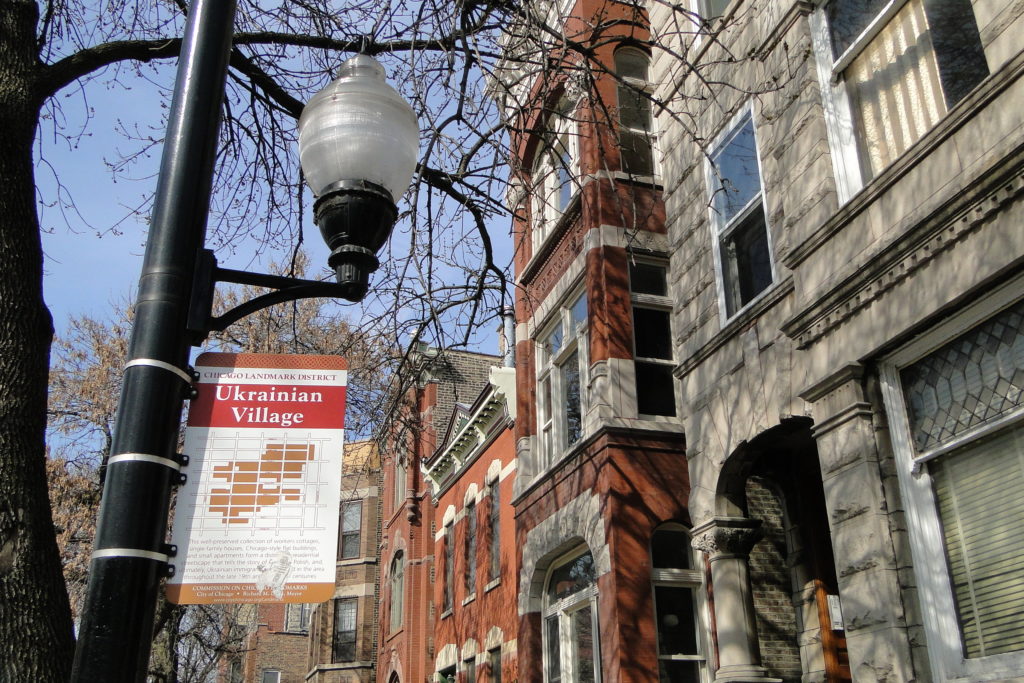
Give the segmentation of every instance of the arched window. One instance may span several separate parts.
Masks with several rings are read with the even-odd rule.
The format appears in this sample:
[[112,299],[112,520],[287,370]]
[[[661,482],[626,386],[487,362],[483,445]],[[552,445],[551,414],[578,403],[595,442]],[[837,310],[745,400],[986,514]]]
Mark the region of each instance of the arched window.
[[596,572],[593,556],[589,551],[576,551],[556,563],[547,578],[543,614],[544,670],[546,683],[597,683],[601,680],[598,630]]
[[702,629],[699,611],[700,589],[702,585],[702,572],[693,566],[690,536],[681,525],[664,525],[655,531],[651,539],[652,571],[656,624],[658,637],[659,681],[663,683],[699,683],[705,680],[705,662],[700,634]]
[[577,169],[578,153],[576,127],[570,116],[571,106],[563,100],[548,118],[544,138],[536,155],[532,173],[533,181],[533,212],[534,218],[533,245],[535,252],[543,244],[569,206],[578,188]]
[[402,553],[398,552],[391,563],[390,582],[391,601],[390,606],[390,630],[393,632],[401,628],[403,619],[404,585],[404,558]]
[[619,78],[618,93],[619,145],[622,171],[634,175],[650,176],[654,174],[654,139],[652,111],[650,98],[652,87],[648,79],[649,56],[638,48],[626,47],[616,51],[614,56],[615,74]]

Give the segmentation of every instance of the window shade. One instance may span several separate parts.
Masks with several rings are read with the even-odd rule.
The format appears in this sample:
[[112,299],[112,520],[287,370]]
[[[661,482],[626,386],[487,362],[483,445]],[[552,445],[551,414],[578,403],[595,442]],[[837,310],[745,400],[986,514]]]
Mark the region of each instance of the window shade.
[[930,466],[947,552],[952,583],[966,656],[970,658],[993,655],[1024,649],[1024,552],[1020,543],[1021,531],[1024,527],[1024,497],[1020,494],[1024,481],[1024,427],[1018,427],[938,460]]

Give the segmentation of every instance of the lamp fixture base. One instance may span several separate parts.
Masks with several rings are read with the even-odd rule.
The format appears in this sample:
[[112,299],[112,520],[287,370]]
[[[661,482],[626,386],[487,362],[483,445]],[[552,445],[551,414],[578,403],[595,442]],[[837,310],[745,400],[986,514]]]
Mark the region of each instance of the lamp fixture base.
[[376,254],[386,242],[397,218],[397,208],[389,192],[381,186],[365,181],[342,181],[329,187],[314,205],[314,218],[328,247],[332,250],[327,262],[335,271],[337,283],[342,286],[343,297],[354,302],[362,301],[369,288],[369,275],[380,266]]

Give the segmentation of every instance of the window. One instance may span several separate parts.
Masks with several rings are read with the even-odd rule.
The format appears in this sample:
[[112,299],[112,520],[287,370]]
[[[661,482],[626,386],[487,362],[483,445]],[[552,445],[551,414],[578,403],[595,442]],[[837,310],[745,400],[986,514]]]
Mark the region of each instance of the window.
[[394,504],[393,511],[397,512],[404,504],[407,493],[407,476],[405,464],[401,457],[396,456],[395,460],[394,477],[393,502]]
[[231,660],[229,671],[229,683],[243,683],[243,668],[242,661],[236,658]]
[[261,677],[261,683],[280,683],[281,679],[281,672],[278,670],[264,670]]
[[501,658],[501,651],[500,647],[497,647],[488,651],[488,663],[490,675],[490,683],[501,683],[502,679]]
[[454,594],[454,558],[453,525],[449,523],[444,528],[444,536],[443,540],[444,548],[444,573],[443,596],[443,612],[447,612],[453,610]]
[[403,555],[400,551],[394,558],[391,564],[390,587],[391,598],[390,609],[390,629],[393,633],[402,627],[403,619],[404,584],[404,560]]
[[639,49],[627,47],[617,50],[614,55],[615,74],[619,79],[617,91],[619,128],[619,143],[622,171],[634,175],[650,176],[654,174],[654,141],[651,96],[652,87],[648,80],[649,56]]
[[438,672],[438,679],[439,683],[456,683],[456,671],[454,665]]
[[700,5],[700,13],[702,18],[706,20],[711,20],[723,16],[725,12],[732,0],[701,0]]
[[338,663],[356,661],[356,642],[357,598],[336,598],[334,602],[334,624],[332,648],[332,662]]
[[476,665],[475,658],[471,658],[464,661],[464,683],[476,683]]
[[494,581],[500,577],[501,569],[500,546],[500,489],[499,482],[495,481],[490,488],[489,533],[490,537],[489,570],[489,581]]
[[693,567],[689,534],[680,527],[669,525],[655,531],[651,540],[652,578],[654,596],[660,683],[700,683],[703,679],[704,659],[699,635],[701,628],[698,612],[698,604],[702,583],[702,573]]
[[709,186],[711,190],[711,209],[720,298],[726,318],[730,318],[752,301],[773,282],[773,271],[754,127],[750,110],[746,110],[713,149],[709,169]]
[[286,609],[285,630],[291,632],[308,632],[310,615],[312,610],[312,605],[308,604],[289,604]]
[[570,120],[571,107],[564,101],[549,118],[544,138],[536,156],[533,171],[533,213],[534,217],[533,246],[535,252],[542,246],[569,206],[578,189],[576,163],[578,157],[575,124]]
[[348,501],[341,504],[339,550],[338,559],[352,559],[360,556],[360,539],[361,523],[362,501]]
[[600,683],[600,660],[598,636],[596,573],[592,554],[588,551],[557,564],[548,576],[543,614],[544,668],[546,683]]
[[854,160],[837,166],[845,200],[860,187],[861,179],[873,177],[905,151],[989,74],[970,0],[832,0],[816,16],[815,44],[820,56],[819,75],[826,98],[826,108],[832,110],[830,137],[839,156]]
[[674,365],[670,318],[671,314],[671,300],[668,296],[666,268],[663,264],[650,263],[633,260],[629,268],[633,315],[634,361],[636,379],[638,412],[642,415],[661,416],[676,416],[675,385],[672,373]]
[[[1017,542],[1024,517],[1024,499],[1018,494],[1024,486],[1024,301],[1019,301],[935,349],[927,344],[946,330],[918,342],[882,369],[886,403],[890,414],[901,489],[905,497],[925,625],[937,680],[964,679],[979,681],[1024,675],[1024,625],[1018,616],[1024,611],[1024,546]],[[947,330],[962,329],[963,321],[952,320],[944,325]],[[932,571],[941,556],[946,559],[946,572]]]
[[466,528],[465,535],[465,571],[464,576],[466,597],[475,594],[477,562],[477,523],[476,506],[473,502],[465,507]]
[[554,456],[580,440],[583,434],[584,388],[587,371],[587,311],[586,292],[575,297],[570,304],[557,310],[552,321],[540,336],[537,346],[538,362],[538,417],[540,448],[545,467],[554,462]]

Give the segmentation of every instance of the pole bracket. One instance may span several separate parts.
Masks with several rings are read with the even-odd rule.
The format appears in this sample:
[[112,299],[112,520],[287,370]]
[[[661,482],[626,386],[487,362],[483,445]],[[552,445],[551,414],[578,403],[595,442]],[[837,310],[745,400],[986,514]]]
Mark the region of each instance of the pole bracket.
[[[188,314],[187,329],[192,335],[192,346],[198,346],[212,332],[222,331],[245,316],[272,305],[307,298],[346,298],[347,287],[336,282],[308,280],[277,275],[255,273],[218,267],[214,251],[202,248],[198,253]],[[214,317],[212,310],[215,287],[217,282],[254,286],[275,290],[251,299],[220,315]]]

